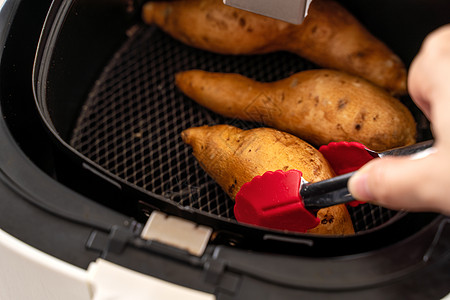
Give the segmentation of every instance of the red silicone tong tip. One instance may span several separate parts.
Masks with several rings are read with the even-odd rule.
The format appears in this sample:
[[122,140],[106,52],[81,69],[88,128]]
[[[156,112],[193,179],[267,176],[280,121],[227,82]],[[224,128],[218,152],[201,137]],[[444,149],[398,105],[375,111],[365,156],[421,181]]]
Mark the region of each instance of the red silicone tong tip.
[[[337,175],[345,174],[351,172],[355,171],[359,169],[368,162],[374,158],[367,150],[368,148],[362,144],[357,142],[332,142],[327,145],[321,146],[319,150],[325,158],[326,158]],[[357,201],[352,201],[347,204],[354,207],[365,202]]]
[[250,224],[276,229],[303,232],[315,227],[319,224],[320,220],[308,211],[304,206],[299,194],[302,172],[295,170],[290,170],[286,172],[279,170],[274,172],[268,171],[261,176],[257,176],[242,186],[235,198],[236,201],[234,209],[234,213],[237,221]]
[[328,161],[335,172],[338,175],[349,173],[357,170],[362,167],[366,163],[374,158],[366,149],[368,149],[363,144],[356,142],[333,142],[326,145],[324,145],[319,148],[319,150],[322,154]]

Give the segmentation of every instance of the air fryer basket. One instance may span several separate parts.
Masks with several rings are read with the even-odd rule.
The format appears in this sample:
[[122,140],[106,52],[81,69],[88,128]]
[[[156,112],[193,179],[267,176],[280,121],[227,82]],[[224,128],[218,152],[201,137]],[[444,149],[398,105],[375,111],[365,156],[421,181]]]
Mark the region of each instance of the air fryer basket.
[[[191,69],[201,69],[209,71],[236,72],[260,81],[274,81],[303,70],[318,68],[314,64],[290,53],[282,52],[264,55],[240,56],[219,55],[189,47],[173,39],[157,28],[134,22],[120,42],[108,46],[119,45],[114,53],[109,52],[93,51],[101,59],[85,58],[100,67],[96,78],[89,72],[82,81],[89,81],[90,91],[82,96],[86,99],[82,104],[74,104],[74,98],[81,98],[68,93],[66,99],[61,98],[63,87],[79,93],[78,89],[70,86],[79,84],[70,80],[72,71],[81,74],[85,70],[76,68],[76,63],[64,61],[71,57],[61,56],[69,38],[75,39],[70,45],[83,42],[72,23],[88,23],[82,19],[74,22],[78,17],[76,4],[84,1],[62,1],[59,8],[51,13],[39,47],[35,63],[35,97],[42,117],[64,152],[81,161],[83,166],[118,186],[125,194],[123,201],[138,201],[142,210],[161,209],[174,214],[181,215],[217,228],[223,225],[229,230],[250,227],[238,225],[233,216],[233,203],[221,189],[202,169],[191,153],[190,147],[181,142],[180,133],[186,128],[208,124],[230,124],[244,129],[256,127],[261,124],[222,117],[200,106],[182,94],[174,85],[175,72]],[[349,208],[357,235],[374,232],[405,217],[406,213],[394,211],[368,204],[354,208]],[[418,141],[430,138],[429,123],[408,97],[401,99],[412,110],[418,125]],[[81,53],[89,55],[89,46],[83,45]],[[255,229],[261,232],[274,232],[270,230]],[[61,69],[65,76],[60,76]]]
[[[217,184],[205,173],[191,153],[190,147],[183,143],[180,136],[182,130],[195,126],[218,124],[230,124],[245,129],[259,126],[259,124],[224,118],[203,108],[183,95],[174,85],[174,74],[182,70],[199,69],[211,71],[240,73],[260,81],[272,81],[281,79],[299,71],[315,68],[312,64],[294,55],[287,53],[253,56],[224,56],[201,51],[184,46],[157,29],[144,26],[136,30],[135,34],[121,47],[107,66],[91,91],[78,119],[70,143],[75,149],[100,166],[133,185],[165,197],[182,206],[187,206],[211,214],[233,220],[233,202]],[[376,227],[386,222],[397,213],[377,206],[367,204],[351,210],[356,231],[362,231]]]

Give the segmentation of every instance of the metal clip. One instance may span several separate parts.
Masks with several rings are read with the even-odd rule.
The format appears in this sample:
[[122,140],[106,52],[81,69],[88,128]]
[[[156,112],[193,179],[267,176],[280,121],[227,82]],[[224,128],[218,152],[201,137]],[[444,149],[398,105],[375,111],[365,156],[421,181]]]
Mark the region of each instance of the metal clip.
[[143,229],[140,237],[147,240],[152,240],[184,250],[193,255],[200,256],[203,254],[209,241],[212,232],[212,228],[204,226],[173,216],[169,216],[158,211],[153,211]]
[[269,0],[223,0],[223,3],[230,6],[248,11],[266,16],[284,21],[295,24],[301,24],[306,16],[308,12],[309,6],[312,0],[285,0],[281,1]]

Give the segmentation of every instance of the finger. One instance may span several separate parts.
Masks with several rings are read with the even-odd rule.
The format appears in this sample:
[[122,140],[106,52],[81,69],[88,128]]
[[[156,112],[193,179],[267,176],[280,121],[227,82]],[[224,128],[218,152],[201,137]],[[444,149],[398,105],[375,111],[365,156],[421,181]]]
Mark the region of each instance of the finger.
[[445,192],[435,186],[440,186],[439,178],[435,181],[433,176],[439,173],[434,174],[430,171],[436,163],[433,154],[428,157],[422,159],[414,160],[404,157],[388,157],[371,161],[353,176],[350,178],[348,186],[349,190],[356,199],[371,202],[389,208],[397,210],[402,209],[412,211],[442,211],[442,201],[446,200]]
[[423,83],[425,79],[424,77],[424,73],[421,71],[423,67],[422,59],[422,55],[420,53],[413,61],[409,70],[408,79],[407,78],[408,83],[407,83],[409,95],[429,120],[431,120],[431,107],[429,98],[427,97],[427,93],[423,91],[425,88]]
[[427,36],[418,54],[414,59],[409,70],[408,79],[408,90],[411,97],[431,121],[431,109],[432,103],[439,100],[444,100],[450,91],[448,83],[448,71],[450,67],[450,55],[448,54],[450,50],[450,24],[437,29]]

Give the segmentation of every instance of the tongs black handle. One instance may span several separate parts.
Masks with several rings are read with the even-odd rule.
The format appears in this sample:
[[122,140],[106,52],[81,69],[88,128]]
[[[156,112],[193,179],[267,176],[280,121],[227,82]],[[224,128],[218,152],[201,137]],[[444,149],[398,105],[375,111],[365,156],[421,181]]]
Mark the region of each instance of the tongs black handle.
[[304,206],[309,210],[314,210],[335,205],[349,202],[355,200],[348,190],[347,185],[348,181],[352,175],[356,173],[356,171],[341,175],[325,180],[314,183],[307,183],[301,184],[300,195],[303,200]]
[[[355,200],[349,192],[347,188],[348,179],[357,171],[337,176],[333,178],[313,183],[305,182],[301,183],[299,192],[305,207],[310,210],[314,210],[335,205],[349,202]],[[421,153],[427,155],[426,150],[430,151],[434,143],[433,139],[428,141],[422,142],[408,146],[392,149],[384,152],[378,153],[368,149],[366,150],[375,157],[381,158],[385,156],[403,156]]]

